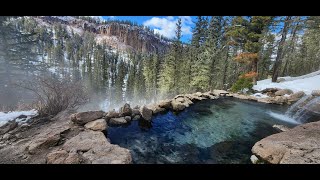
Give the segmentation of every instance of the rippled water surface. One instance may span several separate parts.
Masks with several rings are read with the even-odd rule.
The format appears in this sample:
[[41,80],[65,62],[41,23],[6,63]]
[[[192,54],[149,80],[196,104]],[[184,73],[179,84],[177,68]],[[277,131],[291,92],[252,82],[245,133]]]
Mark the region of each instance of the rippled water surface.
[[217,100],[207,100],[196,103],[179,114],[168,112],[154,116],[150,124],[143,121],[134,121],[125,127],[109,127],[107,135],[113,144],[117,144],[123,147],[130,149],[134,163],[227,163],[250,163],[251,149],[254,143],[267,136],[277,132],[271,126],[275,124],[282,124],[291,127],[295,125],[288,122],[281,121],[270,115],[270,113],[284,113],[288,107],[276,105],[272,105],[240,100],[232,98],[221,98]]

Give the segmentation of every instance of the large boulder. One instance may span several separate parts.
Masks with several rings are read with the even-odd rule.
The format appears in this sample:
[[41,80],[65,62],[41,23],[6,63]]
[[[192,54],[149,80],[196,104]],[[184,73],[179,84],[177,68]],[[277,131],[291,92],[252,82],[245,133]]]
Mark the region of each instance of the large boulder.
[[109,120],[109,124],[112,125],[117,125],[126,124],[127,122],[127,120],[123,117],[119,117],[121,118],[112,118]]
[[263,139],[259,141],[254,145],[252,149],[252,153],[258,157],[259,159],[268,163],[277,164],[320,164],[320,121],[314,122],[300,125],[292,129],[280,133],[274,134]]
[[70,126],[68,121],[63,121],[59,123],[59,122],[49,127],[51,128],[45,128],[40,131],[40,133],[33,137],[32,138],[32,139],[27,146],[26,149],[27,150],[29,154],[35,154],[40,153],[40,151],[47,149],[51,147],[57,146],[59,142],[61,142],[62,137],[64,133],[68,132],[70,130]]
[[121,107],[119,112],[120,114],[120,116],[131,116],[132,112],[132,109],[131,109],[129,104],[127,103],[122,107]]
[[274,94],[277,96],[282,96],[286,94],[289,95],[293,94],[293,91],[289,89],[281,89],[283,90],[276,91]]
[[86,124],[85,125],[84,127],[91,130],[98,131],[103,131],[107,129],[107,124],[105,119],[97,119],[99,120],[92,121]]
[[71,121],[72,121],[77,124],[79,125],[83,125],[89,122],[99,119],[103,117],[104,113],[103,111],[90,111],[86,112],[81,112],[74,114],[71,115]]
[[88,130],[90,131],[85,131],[81,132],[76,136],[70,139],[63,144],[63,149],[69,152],[72,151],[79,152],[83,152],[82,157],[85,163],[100,164],[129,164],[132,160],[130,152],[128,149],[122,148],[117,145],[110,144],[107,140],[103,133],[98,131],[92,131]]
[[162,100],[156,104],[161,108],[163,108],[167,109],[167,110],[172,108],[171,101],[171,99],[165,99],[167,100]]
[[288,101],[291,102],[297,101],[305,95],[305,93],[303,91],[299,91],[295,93],[290,95],[291,96],[287,97]]
[[311,94],[313,96],[320,96],[320,90],[313,90]]
[[148,108],[144,105],[140,107],[140,112],[141,116],[144,120],[151,121],[152,117],[152,113],[153,113],[151,109]]
[[0,135],[2,135],[14,129],[18,126],[18,123],[14,120],[10,121],[9,121],[0,127]]

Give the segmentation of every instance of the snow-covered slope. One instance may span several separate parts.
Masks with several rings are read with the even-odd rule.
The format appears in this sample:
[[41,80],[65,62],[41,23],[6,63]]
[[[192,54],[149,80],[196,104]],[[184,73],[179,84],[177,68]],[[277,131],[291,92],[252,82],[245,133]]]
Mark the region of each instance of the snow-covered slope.
[[29,111],[11,111],[6,113],[2,112],[0,112],[0,127],[8,121],[10,120],[14,120],[15,118],[17,122],[20,122],[18,121],[22,119],[16,119],[18,117],[21,115],[24,115],[28,117],[25,119],[28,119],[38,114],[39,113],[35,110],[31,110]]
[[256,90],[260,91],[267,88],[273,88],[290,89],[294,92],[300,91],[304,91],[306,94],[310,94],[314,90],[320,90],[320,75],[319,71],[318,71],[305,75],[297,77],[284,77],[282,78],[286,80],[285,81],[278,83],[273,83],[272,84],[271,79],[267,79],[256,82],[258,84],[253,86],[253,89]]

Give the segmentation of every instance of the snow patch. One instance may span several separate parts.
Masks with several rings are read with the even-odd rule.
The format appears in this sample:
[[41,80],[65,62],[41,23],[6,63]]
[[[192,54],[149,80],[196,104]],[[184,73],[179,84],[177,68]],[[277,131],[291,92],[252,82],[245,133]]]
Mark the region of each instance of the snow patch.
[[[306,75],[297,77],[284,77],[285,81],[279,83],[275,83],[271,82],[271,79],[267,79],[263,80],[257,82],[257,85],[255,85],[254,84],[253,89],[259,91],[263,90],[267,88],[272,88],[289,89],[293,91],[294,93],[299,91],[303,91],[306,93],[304,94],[310,95],[313,90],[317,90],[320,89],[320,74],[319,74],[311,77]],[[314,71],[313,75],[315,73]]]
[[266,95],[261,93],[256,93],[252,95],[249,95],[257,98],[266,98],[270,97]]
[[28,117],[26,118],[29,119],[32,117],[37,115],[38,113],[39,112],[34,109],[33,109],[29,111],[10,111],[6,113],[4,112],[0,112],[0,126],[4,125],[7,122],[11,120],[15,120],[14,119],[18,122],[22,120],[23,119],[17,119],[16,118],[20,116],[20,115],[24,115]]

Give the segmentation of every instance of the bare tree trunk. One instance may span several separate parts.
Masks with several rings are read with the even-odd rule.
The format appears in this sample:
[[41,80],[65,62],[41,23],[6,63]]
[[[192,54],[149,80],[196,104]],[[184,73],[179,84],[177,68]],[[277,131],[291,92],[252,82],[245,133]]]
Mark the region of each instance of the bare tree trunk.
[[288,31],[288,29],[292,16],[287,16],[285,19],[284,26],[281,35],[281,40],[280,40],[277,52],[277,54],[274,66],[273,65],[273,69],[272,82],[276,82],[278,77],[282,62],[282,54],[284,45]]
[[[296,18],[297,23],[293,29],[292,32],[290,47],[291,48],[290,51],[290,55],[293,54],[294,50],[295,41],[294,41],[295,39],[299,24],[300,18],[300,16],[297,16],[297,20]],[[287,74],[288,70],[287,71],[289,62],[290,59],[287,59],[284,66],[282,73],[282,76],[289,75]]]
[[225,87],[227,72],[228,65],[229,51],[229,46],[227,46],[226,55],[225,64],[223,74],[222,83],[223,89],[227,90],[226,89],[226,85]]

